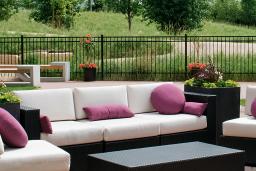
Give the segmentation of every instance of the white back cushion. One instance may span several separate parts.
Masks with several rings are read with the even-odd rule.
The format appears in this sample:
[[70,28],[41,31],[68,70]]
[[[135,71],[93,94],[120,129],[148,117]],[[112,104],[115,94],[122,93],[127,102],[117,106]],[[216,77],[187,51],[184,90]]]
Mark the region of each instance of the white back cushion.
[[150,100],[151,94],[154,89],[160,85],[165,84],[174,84],[171,82],[164,82],[166,83],[160,82],[162,83],[145,84],[141,85],[129,85],[127,86],[128,98],[129,107],[131,110],[133,112],[139,114],[137,113],[142,113],[151,112],[155,111],[155,110],[152,105]]
[[0,155],[4,153],[4,145],[0,134]]
[[112,104],[117,104],[124,105],[128,106],[127,94],[127,90],[126,86],[107,86],[105,87],[96,87],[76,88],[74,90],[74,98],[76,114],[76,118],[78,119],[82,119],[86,118],[86,114],[83,110],[84,107],[97,105]]
[[245,112],[247,115],[251,115],[251,105],[253,101],[256,97],[256,86],[247,86],[246,93],[246,99]]
[[51,121],[66,120],[75,120],[75,114],[72,89],[54,89],[50,90],[41,90],[19,91],[15,91],[15,94],[19,96],[22,100],[21,105],[22,105],[34,108],[40,109],[40,114],[48,116]]

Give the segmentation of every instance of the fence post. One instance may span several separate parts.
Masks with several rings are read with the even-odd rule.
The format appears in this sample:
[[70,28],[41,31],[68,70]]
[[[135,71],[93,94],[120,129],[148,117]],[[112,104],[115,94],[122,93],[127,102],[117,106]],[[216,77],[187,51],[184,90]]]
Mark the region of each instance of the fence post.
[[104,80],[104,37],[105,36],[101,35],[101,80]]
[[187,37],[188,39],[187,34],[185,34],[185,80],[187,77],[188,73],[187,69],[188,63],[187,58],[188,60],[187,48],[187,44],[188,40]]
[[24,64],[24,37],[25,36],[21,35],[21,48],[20,46],[21,50],[21,64]]

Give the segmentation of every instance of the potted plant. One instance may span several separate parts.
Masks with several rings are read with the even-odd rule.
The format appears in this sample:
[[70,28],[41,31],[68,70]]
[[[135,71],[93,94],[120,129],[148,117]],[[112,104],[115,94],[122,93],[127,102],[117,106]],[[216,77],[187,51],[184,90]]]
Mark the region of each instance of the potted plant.
[[20,98],[15,95],[14,93],[7,89],[6,85],[3,82],[2,85],[0,87],[0,107],[6,110],[11,114],[19,121],[20,119],[20,102],[21,102]]
[[84,81],[95,81],[96,79],[96,73],[97,65],[93,63],[88,63],[90,64],[80,64],[80,69],[83,69],[84,73]]
[[79,65],[79,68],[83,70],[84,72],[84,81],[95,81],[96,79],[96,72],[97,66],[96,64],[92,62],[91,55],[92,57],[92,53],[91,51],[93,47],[94,49],[94,43],[92,42],[92,38],[91,34],[88,34],[84,37],[86,38],[81,39],[80,43],[83,47],[85,51],[86,59],[87,60],[86,62]]
[[184,88],[185,92],[191,92],[216,95],[216,107],[217,113],[219,118],[217,118],[218,123],[218,129],[217,131],[220,136],[222,129],[222,122],[232,119],[240,117],[240,87],[238,83],[232,80],[224,80],[223,77],[223,73],[216,67],[215,66],[211,60],[208,61],[210,62],[204,66],[206,67],[201,68],[197,73],[193,75],[193,77],[186,81],[185,82],[185,86]]
[[196,63],[192,63],[188,65],[189,75],[190,78],[194,76],[196,75],[194,74],[197,74],[200,70],[205,68],[206,66],[206,64],[201,63],[197,62]]

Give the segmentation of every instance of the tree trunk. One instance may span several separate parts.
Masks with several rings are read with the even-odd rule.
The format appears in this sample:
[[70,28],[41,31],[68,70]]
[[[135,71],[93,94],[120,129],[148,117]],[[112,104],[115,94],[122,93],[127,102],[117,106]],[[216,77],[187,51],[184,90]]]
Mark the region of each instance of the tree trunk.
[[131,0],[128,0],[127,16],[128,22],[129,31],[131,32],[132,20],[132,13]]
[[129,14],[128,17],[128,24],[129,30],[131,33],[132,22],[132,18]]

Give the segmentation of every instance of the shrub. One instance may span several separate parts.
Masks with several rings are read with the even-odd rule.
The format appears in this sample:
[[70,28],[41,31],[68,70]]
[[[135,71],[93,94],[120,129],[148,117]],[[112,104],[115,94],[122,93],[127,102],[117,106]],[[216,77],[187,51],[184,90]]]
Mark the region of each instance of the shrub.
[[2,85],[0,87],[0,103],[19,103],[21,102],[20,98],[13,93],[14,92],[9,91],[4,83],[2,83]]
[[206,67],[199,70],[198,73],[195,74],[194,77],[186,81],[185,80],[185,85],[195,87],[211,88],[226,87],[239,87],[239,84],[232,80],[223,80],[223,76],[222,72],[220,72],[218,68],[213,64],[211,60],[209,60],[209,62],[206,66]]

